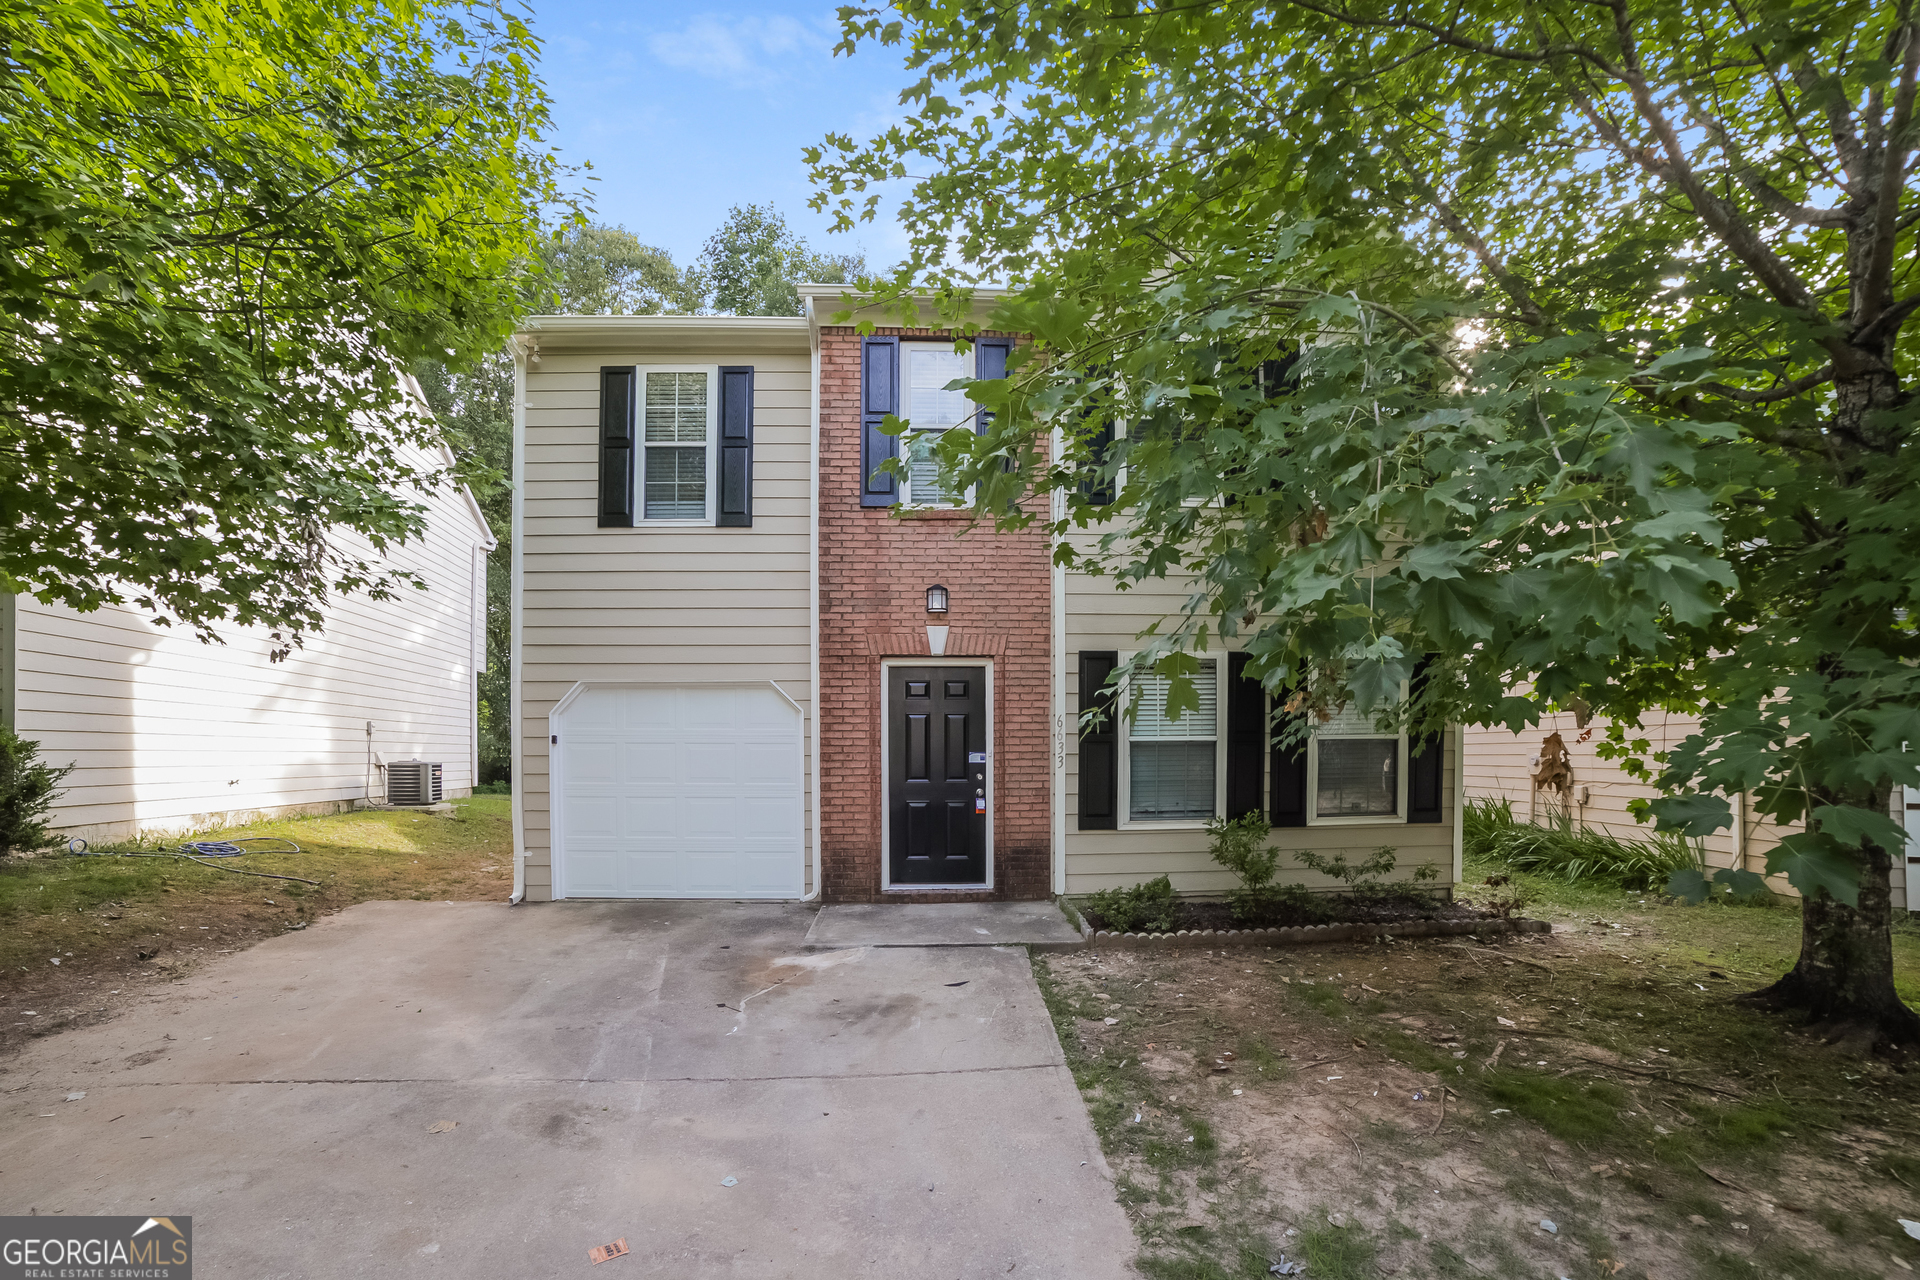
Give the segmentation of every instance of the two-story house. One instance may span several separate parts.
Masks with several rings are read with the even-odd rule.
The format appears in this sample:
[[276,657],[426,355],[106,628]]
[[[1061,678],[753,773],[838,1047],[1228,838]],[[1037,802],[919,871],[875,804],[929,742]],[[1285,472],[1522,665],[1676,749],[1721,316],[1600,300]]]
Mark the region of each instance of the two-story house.
[[[1204,657],[1199,711],[1169,719],[1162,688],[1142,687],[1138,711],[1083,737],[1077,717],[1150,622],[1177,609],[1189,587],[1176,580],[1130,589],[1056,566],[1043,522],[1006,534],[974,521],[915,438],[973,421],[974,406],[949,382],[1001,374],[1018,335],[983,333],[962,352],[948,333],[832,322],[847,306],[839,285],[802,287],[804,317],[533,317],[516,340],[516,499],[513,547],[516,893],[527,898],[680,897],[860,902],[1046,898],[1169,876],[1181,892],[1222,892],[1233,880],[1209,859],[1204,824],[1218,814],[1266,810],[1282,849],[1398,851],[1402,873],[1430,864],[1451,884],[1459,852],[1458,733],[1413,745],[1349,714],[1319,728],[1305,751],[1272,748],[1265,695],[1230,651]],[[911,424],[898,439],[877,429],[888,413]],[[903,448],[906,475],[876,469]]]

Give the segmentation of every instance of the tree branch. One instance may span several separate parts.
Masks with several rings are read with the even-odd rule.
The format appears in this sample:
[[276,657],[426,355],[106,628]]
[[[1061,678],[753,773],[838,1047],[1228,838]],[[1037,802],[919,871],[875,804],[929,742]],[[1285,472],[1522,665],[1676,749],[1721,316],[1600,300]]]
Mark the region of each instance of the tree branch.
[[1699,383],[1700,388],[1716,395],[1746,403],[1772,403],[1792,398],[1818,386],[1833,380],[1835,371],[1833,365],[1828,364],[1808,375],[1766,390],[1738,388],[1715,382]]
[[[1615,130],[1615,145],[1688,198],[1696,215],[1753,273],[1777,300],[1818,322],[1828,320],[1804,281],[1762,241],[1735,209],[1708,190],[1688,162],[1684,146],[1672,122],[1654,101],[1639,59],[1628,0],[1610,0],[1624,64],[1622,75],[1638,114],[1653,131],[1665,159],[1650,146],[1636,154]],[[1820,339],[1838,364],[1855,365],[1859,355],[1838,335]]]
[[1842,165],[1852,182],[1847,187],[1850,193],[1856,192],[1866,176],[1862,168],[1864,148],[1853,126],[1853,117],[1845,96],[1837,93],[1818,94],[1819,83],[1825,77],[1810,53],[1797,64],[1789,64],[1789,69],[1800,92],[1824,103],[1830,133]]
[[1852,335],[1853,341],[1860,345],[1867,346],[1892,337],[1920,305],[1920,294],[1915,294],[1882,310],[1878,316],[1866,326]]
[[1791,221],[1810,226],[1841,227],[1847,224],[1850,215],[1843,209],[1827,209],[1798,204],[1774,187],[1744,155],[1719,114],[1707,110],[1688,93],[1681,90],[1696,118],[1720,146],[1736,179],[1770,211]]
[[1551,44],[1532,50],[1497,44],[1461,35],[1453,25],[1446,26],[1411,17],[1392,19],[1365,18],[1308,0],[1283,0],[1287,4],[1313,12],[1348,26],[1359,28],[1418,29],[1452,48],[1507,60],[1539,64],[1570,57],[1589,62],[1616,77],[1621,73],[1598,52],[1583,44]]
[[1458,216],[1450,204],[1398,146],[1390,143],[1389,147],[1401,167],[1434,210],[1441,223],[1470,251],[1514,302],[1528,326],[1535,329],[1548,329],[1553,323],[1534,298],[1528,282],[1510,269],[1477,232]]
[[1917,81],[1920,77],[1920,35],[1910,20],[1899,28],[1895,40],[1904,35],[1905,49],[1891,123],[1880,143],[1882,150],[1878,192],[1874,212],[1873,237],[1856,296],[1854,311],[1856,324],[1865,330],[1884,307],[1891,292],[1892,263],[1898,232],[1899,200],[1903,192]]

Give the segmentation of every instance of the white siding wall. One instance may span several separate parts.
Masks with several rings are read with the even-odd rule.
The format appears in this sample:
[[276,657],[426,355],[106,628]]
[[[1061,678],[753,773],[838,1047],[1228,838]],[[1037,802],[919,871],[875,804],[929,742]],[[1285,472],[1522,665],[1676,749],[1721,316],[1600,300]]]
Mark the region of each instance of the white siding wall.
[[[810,356],[806,329],[799,322],[778,351],[649,346],[637,335],[631,346],[568,350],[561,335],[543,335],[538,362],[527,366],[521,533],[521,631],[516,678],[521,682],[521,763],[514,787],[525,830],[527,898],[538,901],[552,897],[549,711],[577,681],[602,680],[677,682],[773,681],[806,713],[807,848],[811,850],[813,706],[810,675],[809,508],[811,421]],[[618,364],[749,365],[755,367],[753,526],[743,530],[705,527],[601,529],[597,525],[599,369]]]
[[[21,597],[16,604],[16,726],[54,764],[76,764],[53,818],[62,831],[95,839],[206,829],[270,813],[334,809],[364,796],[368,746],[385,758],[441,760],[446,794],[466,795],[475,778],[476,736],[474,557],[485,536],[461,492],[443,490],[432,499],[428,535],[389,554],[389,563],[420,573],[429,587],[384,603],[349,594],[328,609],[326,630],[278,664],[268,661],[274,644],[261,629],[221,628],[224,645],[201,644],[186,627],[158,628],[138,610],[112,606],[87,614]],[[344,552],[365,551],[358,538],[336,535]]]
[[[1118,831],[1078,831],[1078,736],[1070,727],[1066,763],[1067,893],[1074,894],[1130,885],[1167,873],[1178,892],[1224,893],[1238,884],[1231,873],[1211,860],[1205,831],[1162,826],[1125,828],[1125,794],[1119,797],[1123,821]],[[1336,887],[1329,879],[1297,868],[1283,851],[1299,849],[1364,856],[1385,845],[1398,850],[1399,877],[1409,877],[1416,866],[1438,866],[1440,887],[1452,884],[1457,733],[1448,732],[1443,769],[1443,822],[1435,824],[1388,823],[1277,828],[1272,842],[1283,850],[1281,880],[1317,889]],[[1177,615],[1190,590],[1187,582],[1170,579],[1116,592],[1111,578],[1069,572],[1066,576],[1066,718],[1071,727],[1078,708],[1078,653],[1084,650],[1125,652],[1140,647],[1137,635],[1156,619]],[[1210,655],[1224,662],[1225,652]]]

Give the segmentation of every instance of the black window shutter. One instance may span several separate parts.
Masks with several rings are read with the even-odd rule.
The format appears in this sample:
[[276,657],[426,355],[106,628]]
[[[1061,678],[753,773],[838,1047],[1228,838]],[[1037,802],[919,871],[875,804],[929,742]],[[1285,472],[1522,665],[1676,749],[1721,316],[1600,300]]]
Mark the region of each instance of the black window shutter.
[[896,438],[885,435],[879,429],[884,416],[899,414],[899,340],[895,337],[865,337],[861,345],[861,504],[864,508],[893,506],[897,499],[896,477],[890,473],[876,473],[876,469],[885,461],[895,456]]
[[[1014,340],[1006,338],[980,338],[975,341],[975,377],[980,380],[997,380],[1005,378]],[[976,431],[984,431],[991,415],[982,413],[976,418]]]
[[[1443,789],[1444,733],[1435,733],[1424,738],[1410,740],[1408,768],[1408,823],[1440,823],[1443,819]],[[1425,684],[1427,660],[1423,658],[1416,668],[1410,684],[1416,701]]]
[[1265,728],[1265,692],[1259,681],[1246,675],[1249,654],[1233,653],[1228,656],[1228,728],[1226,790],[1226,816],[1232,818],[1261,811],[1263,797]]
[[752,366],[721,366],[718,371],[720,380],[718,473],[719,495],[716,524],[721,527],[750,527],[752,523],[753,410],[754,370]]
[[[1006,338],[980,338],[975,340],[975,378],[982,380],[996,380],[1005,378],[1013,341]],[[975,429],[977,434],[985,432],[992,419],[992,413],[977,410],[975,416]],[[1014,459],[1010,456],[1003,459],[1002,470],[1009,473],[1015,469]],[[1013,497],[1008,503],[1008,510],[1017,509],[1018,499]]]
[[631,366],[608,366],[601,369],[601,420],[599,442],[599,527],[633,527],[634,515],[636,369]]
[[1106,714],[1099,727],[1082,731],[1079,741],[1078,801],[1080,830],[1113,830],[1117,828],[1117,729],[1112,691],[1106,684],[1118,662],[1118,651],[1083,651],[1078,654],[1079,710],[1084,713],[1098,706]]
[[1307,825],[1309,812],[1307,742],[1303,740],[1296,744],[1287,742],[1284,735],[1303,717],[1283,713],[1275,722],[1271,764],[1272,772],[1270,821],[1274,827],[1303,827]]

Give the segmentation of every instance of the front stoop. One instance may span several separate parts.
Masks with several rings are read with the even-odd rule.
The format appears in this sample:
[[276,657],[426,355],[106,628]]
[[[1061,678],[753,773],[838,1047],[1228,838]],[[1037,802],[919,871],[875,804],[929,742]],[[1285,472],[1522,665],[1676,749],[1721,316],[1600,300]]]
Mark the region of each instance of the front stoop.
[[1023,945],[1035,950],[1079,950],[1087,944],[1054,901],[1000,901],[996,902],[832,904],[820,908],[804,942],[809,951],[861,947],[981,947]]

